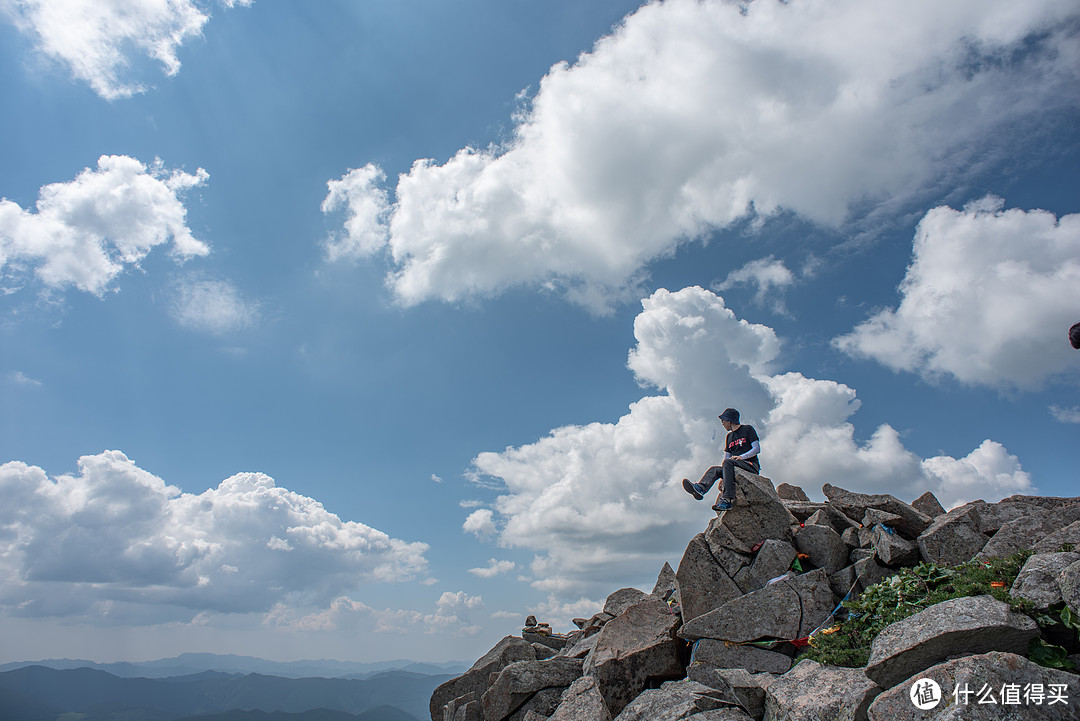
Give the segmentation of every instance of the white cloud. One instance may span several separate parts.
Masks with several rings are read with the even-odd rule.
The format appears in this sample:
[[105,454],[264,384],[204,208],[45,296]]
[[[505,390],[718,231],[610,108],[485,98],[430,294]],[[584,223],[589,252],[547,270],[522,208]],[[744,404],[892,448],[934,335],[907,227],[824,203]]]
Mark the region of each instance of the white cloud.
[[468,572],[482,578],[492,578],[500,574],[508,572],[516,568],[516,563],[507,560],[501,561],[491,558],[487,567],[481,567],[469,569]]
[[[64,64],[75,78],[87,83],[100,97],[111,100],[130,96],[147,90],[142,83],[128,79],[135,56],[144,56],[159,62],[167,76],[175,76],[181,67],[177,51],[190,38],[199,36],[210,15],[205,3],[191,0],[172,0],[168,2],[131,2],[123,0],[3,0],[0,7],[19,29],[32,38],[38,51]],[[228,8],[250,5],[252,0],[222,0],[221,4]]]
[[357,259],[374,254],[385,246],[387,233],[385,223],[390,209],[387,192],[378,185],[385,180],[385,173],[373,164],[369,164],[359,169],[351,169],[339,180],[327,181],[328,193],[321,206],[323,213],[330,214],[344,207],[347,215],[344,227],[344,237],[331,236],[326,242],[327,258],[331,261],[342,259]]
[[1080,423],[1080,406],[1064,407],[1053,405],[1049,409],[1053,417],[1058,421],[1062,423]]
[[1002,210],[1003,201],[990,196],[959,211],[944,206],[933,209],[920,221],[914,241],[913,260],[901,285],[901,300],[898,308],[882,310],[834,343],[852,355],[871,358],[897,370],[917,372],[930,380],[948,374],[966,384],[1021,389],[1036,389],[1055,375],[1080,370],[1080,359],[1065,337],[1080,305],[1080,215],[1065,215],[1059,220],[1047,211]]
[[716,414],[731,405],[761,432],[764,472],[775,482],[795,483],[816,496],[825,481],[860,492],[888,492],[909,500],[930,489],[947,505],[968,498],[974,484],[983,483],[979,497],[991,501],[1014,492],[1031,491],[1029,478],[999,444],[988,440],[964,459],[940,457],[925,461],[904,447],[899,432],[882,424],[863,442],[849,419],[860,407],[854,389],[833,381],[811,379],[797,373],[772,374],[770,367],[780,347],[772,329],[740,320],[714,293],[695,287],[673,292],[660,290],[645,300],[634,325],[636,342],[627,363],[641,384],[662,391],[639,399],[615,424],[599,423],[559,428],[534,443],[496,453],[480,453],[473,462],[480,481],[501,481],[503,488],[491,511],[484,511],[482,524],[502,546],[530,549],[535,553],[530,569],[532,586],[549,595],[543,609],[557,617],[571,601],[582,610],[611,591],[613,583],[650,589],[664,561],[678,563],[688,538],[701,529],[703,508],[680,489],[680,478],[696,478],[718,459],[722,436]]
[[491,536],[497,531],[493,520],[494,514],[490,509],[480,509],[470,513],[463,525],[463,530],[479,537]]
[[989,498],[995,500],[1015,493],[1031,492],[1032,488],[1029,474],[1023,471],[1017,458],[1009,454],[1002,445],[987,439],[964,458],[956,459],[944,455],[926,459],[921,463],[928,477],[939,480],[944,497],[939,499],[949,508],[972,500]]
[[227,281],[198,278],[188,278],[177,285],[171,310],[175,320],[183,327],[219,334],[223,334],[247,328],[257,324],[260,316],[260,307],[258,302],[244,299],[232,283]]
[[1021,122],[1038,129],[1034,117],[1075,112],[1080,43],[1067,20],[1079,12],[1071,0],[1019,3],[1008,0],[956,0],[944,8],[936,1],[736,3],[713,0],[670,0],[646,5],[574,63],[551,67],[505,144],[484,149],[464,148],[443,164],[421,159],[397,179],[395,199],[384,221],[385,197],[370,169],[355,194],[330,194],[353,207],[360,233],[346,228],[350,245],[368,254],[387,247],[396,266],[387,280],[401,304],[491,295],[520,284],[562,289],[573,299],[601,312],[632,289],[651,260],[672,253],[679,244],[756,214],[764,218],[784,208],[820,224],[844,224],[854,206],[866,212],[901,209],[933,187],[953,189],[973,165],[992,164],[1004,143],[995,142]]
[[275,605],[262,619],[265,625],[288,630],[306,632],[335,632],[364,633],[370,631],[381,634],[404,635],[415,629],[422,630],[425,635],[445,635],[459,638],[477,635],[483,629],[470,621],[470,612],[483,607],[482,596],[471,596],[463,591],[443,593],[435,602],[434,612],[424,613],[416,610],[387,608],[377,609],[346,596],[335,598],[323,609],[307,614],[281,603]]
[[757,304],[770,306],[775,312],[785,314],[786,310],[783,295],[783,290],[795,282],[795,276],[782,261],[777,260],[772,256],[752,261],[740,268],[730,272],[724,280],[713,284],[712,289],[719,292],[741,285],[754,285],[757,289],[754,299]]
[[0,603],[7,613],[28,616],[77,616],[97,624],[121,613],[134,623],[189,619],[199,612],[265,612],[279,605],[284,608],[325,607],[332,599],[365,583],[407,580],[426,569],[425,544],[403,542],[364,524],[340,519],[314,500],[278,487],[270,477],[256,473],[238,473],[199,495],[184,493],[138,467],[118,451],[79,458],[79,474],[49,478],[43,469],[15,461],[0,466],[0,491],[8,502],[0,510]]
[[21,371],[13,371],[8,373],[8,378],[13,382],[19,385],[28,386],[35,386],[39,387],[43,385],[41,381],[30,376]]
[[32,265],[39,280],[49,287],[60,288],[70,285],[94,294],[102,294],[125,267],[135,267],[154,247],[171,242],[171,254],[179,261],[209,253],[208,245],[194,237],[186,225],[186,210],[182,202],[183,192],[206,182],[209,176],[201,167],[192,175],[179,170],[167,171],[159,160],[149,167],[134,158],[123,156],[100,156],[96,169],[85,168],[72,182],[49,184],[41,189],[34,213],[7,199],[0,200],[0,271],[19,274],[24,265]]

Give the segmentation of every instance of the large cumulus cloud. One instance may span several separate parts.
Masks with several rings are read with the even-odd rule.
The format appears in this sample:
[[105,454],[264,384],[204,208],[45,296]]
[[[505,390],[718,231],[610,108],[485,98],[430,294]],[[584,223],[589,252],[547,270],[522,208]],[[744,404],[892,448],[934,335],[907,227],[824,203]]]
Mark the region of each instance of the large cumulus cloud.
[[1006,209],[1001,198],[987,197],[958,211],[948,207],[933,208],[920,222],[915,237],[912,262],[900,287],[901,300],[897,308],[880,311],[835,342],[837,346],[853,355],[870,358],[897,370],[916,372],[931,380],[949,375],[967,384],[1009,389],[1036,389],[1057,375],[1080,370],[1080,360],[1067,341],[1067,330],[1077,319],[1080,306],[1080,214],[1057,218],[1050,211]]
[[200,613],[263,613],[280,607],[319,608],[368,582],[407,580],[426,569],[426,544],[405,542],[361,523],[342,520],[314,500],[276,486],[272,478],[258,473],[241,473],[200,494],[183,493],[138,466],[117,450],[79,459],[79,474],[49,477],[43,469],[15,461],[0,466],[0,491],[5,499],[0,515],[0,604],[7,613],[29,616],[75,616],[99,623],[122,609],[125,622],[188,620]]
[[86,168],[72,181],[54,183],[41,188],[35,210],[24,209],[12,201],[0,198],[0,272],[19,279],[31,268],[40,282],[53,289],[71,286],[100,296],[125,269],[136,266],[155,247],[170,244],[173,257],[180,261],[210,253],[206,243],[195,238],[187,224],[187,212],[182,200],[185,192],[206,182],[209,173],[200,168],[194,173],[166,169],[159,160],[149,166],[130,156],[100,156],[96,168]]
[[575,63],[551,68],[505,144],[484,149],[464,148],[445,163],[422,159],[398,178],[392,206],[372,165],[333,182],[323,210],[351,206],[343,235],[330,245],[331,257],[360,257],[388,251],[394,265],[387,281],[403,304],[495,294],[513,285],[546,284],[599,311],[639,280],[647,263],[676,249],[679,243],[754,214],[764,217],[785,208],[818,223],[843,224],[852,212],[890,212],[937,189],[950,188],[975,164],[994,163],[999,134],[1035,117],[1061,118],[1062,107],[1075,110],[1080,41],[1074,31],[1078,8],[1067,0],[1026,3],[998,0],[859,2],[855,0],[734,3],[721,0],[671,0],[644,6]]
[[701,510],[679,486],[681,477],[695,477],[718,458],[717,404],[737,407],[762,435],[764,472],[775,480],[803,485],[813,494],[827,481],[865,492],[890,492],[908,500],[929,488],[950,506],[978,495],[989,500],[1032,489],[1030,479],[1004,447],[989,439],[964,458],[939,457],[924,460],[905,447],[897,430],[884,423],[861,441],[850,419],[860,406],[854,389],[834,381],[808,378],[801,374],[772,372],[780,344],[772,329],[739,319],[720,297],[696,286],[675,292],[660,290],[645,300],[634,325],[636,344],[629,354],[629,366],[641,384],[661,391],[636,401],[617,422],[562,427],[531,444],[478,455],[473,463],[482,480],[501,482],[506,488],[490,508],[475,510],[469,520],[476,527],[478,517],[503,546],[531,549],[535,554],[531,569],[534,587],[551,594],[547,609],[555,613],[582,596],[602,597],[616,583],[645,583],[663,561],[679,557],[688,538],[701,529]]

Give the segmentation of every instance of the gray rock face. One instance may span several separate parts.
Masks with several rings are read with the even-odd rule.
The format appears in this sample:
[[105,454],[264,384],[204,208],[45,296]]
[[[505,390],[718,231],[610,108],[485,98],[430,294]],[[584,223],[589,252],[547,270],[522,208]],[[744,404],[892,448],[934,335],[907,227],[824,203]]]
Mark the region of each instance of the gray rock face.
[[1073,563],[1061,571],[1056,580],[1063,600],[1070,608],[1075,613],[1080,613],[1080,563]]
[[591,676],[583,676],[572,683],[564,693],[559,705],[549,721],[612,721],[612,717],[605,704],[599,689],[599,684],[596,678]]
[[575,658],[584,658],[592,651],[596,644],[599,635],[595,633],[588,636],[583,636],[579,638],[571,645],[569,645],[561,651],[561,655],[564,655]]
[[[582,660],[563,656],[559,656],[539,661],[522,661],[511,663],[500,671],[489,688],[482,695],[481,704],[485,721],[502,721],[523,707],[537,693],[546,689],[559,688],[556,696],[561,695],[562,690],[582,675]],[[554,707],[550,702],[551,693],[536,710],[543,714],[541,708]]]
[[630,606],[650,598],[650,595],[636,588],[624,588],[614,592],[607,597],[603,610],[604,612],[609,614],[613,617],[618,616]]
[[1037,608],[1044,609],[1063,600],[1058,581],[1059,574],[1067,567],[1080,560],[1080,553],[1044,553],[1034,555],[1028,558],[1017,577],[1010,591],[1011,596],[1026,599],[1034,603]]
[[1035,552],[1054,552],[1059,550],[1065,544],[1070,544],[1080,549],[1080,521],[1076,521],[1054,532],[1049,534],[1033,545],[1032,548]]
[[[1027,721],[1080,721],[1080,704],[1075,699],[1080,686],[1075,675],[1040,666],[1019,655],[994,651],[979,655],[966,656],[932,666],[877,696],[868,709],[869,721],[1000,721],[1013,719]],[[1008,684],[1022,689],[1037,683],[1046,692],[1054,685],[1065,685],[1068,702],[1050,705],[1047,698],[1040,703],[1026,702],[1022,695],[1016,705],[1002,704],[1002,691]],[[929,679],[939,685],[943,699],[936,707],[924,711],[916,708],[911,699],[911,686],[920,679]],[[979,703],[979,691],[984,688],[989,690],[995,703]],[[970,691],[970,695],[963,695],[964,690]]]
[[765,715],[771,721],[796,721],[826,719],[833,721],[866,721],[868,707],[882,690],[859,669],[825,666],[805,658],[789,671],[769,685],[765,692]]
[[810,500],[801,487],[785,483],[781,483],[776,487],[776,491],[779,498],[783,500],[804,501],[808,502]]
[[1038,626],[1028,616],[1011,611],[1008,605],[988,595],[953,599],[937,604],[884,628],[871,644],[871,654],[865,672],[868,677],[883,687],[890,688],[904,679],[952,656],[963,653],[985,653],[991,650],[1026,653],[1029,640],[1038,634]]
[[475,692],[470,692],[461,697],[452,700],[448,702],[445,708],[443,717],[444,721],[483,721],[482,709],[479,698]]
[[729,645],[721,640],[705,638],[696,642],[693,655],[694,662],[691,667],[700,666],[707,669],[743,669],[750,673],[784,673],[791,668],[791,658],[782,653],[749,645]]
[[743,642],[766,638],[787,639],[801,638],[807,635],[826,619],[835,607],[835,601],[824,569],[815,570],[771,584],[762,589],[734,599],[715,610],[686,622],[680,631],[682,637],[691,640],[709,638],[738,642]]
[[[1029,548],[1036,542],[1080,519],[1080,507],[1070,505],[1046,509],[1030,504],[1003,504],[996,505],[1018,512],[1022,510],[1025,514],[1009,520],[1003,524],[979,555],[978,558],[991,558],[1004,557]],[[1059,543],[1055,548],[1045,550],[1056,551],[1061,547]]]
[[825,483],[822,489],[831,505],[849,517],[854,518],[863,518],[867,510],[872,508],[901,516],[895,528],[908,538],[915,539],[933,520],[910,505],[888,494],[865,494],[849,491]]
[[436,688],[432,695],[429,707],[432,721],[443,721],[444,706],[451,701],[470,693],[475,693],[478,700],[490,685],[489,677],[513,662],[536,659],[535,650],[529,642],[519,637],[507,636],[480,659],[463,675],[450,680]]
[[778,496],[769,479],[736,468],[735,476],[736,484],[735,506],[730,510],[725,512],[712,524],[723,529],[730,538],[719,539],[722,546],[746,553],[756,544],[770,538],[787,541],[791,539],[791,526],[797,523]]
[[603,626],[593,651],[585,661],[584,673],[596,677],[607,707],[613,713],[617,713],[640,693],[650,681],[682,678],[685,674],[685,660],[680,654],[683,644],[675,638],[680,621],[662,601],[648,600],[629,607],[624,613]]
[[912,501],[911,505],[919,511],[933,519],[946,512],[934,494],[929,491],[927,491],[918,498]]
[[724,701],[736,704],[752,718],[761,719],[764,714],[765,684],[762,683],[762,676],[769,676],[770,682],[773,678],[768,674],[754,675],[742,668],[712,669],[698,666],[693,674],[688,668],[688,677],[703,684],[719,691],[719,697]]
[[790,544],[773,539],[769,539],[763,543],[750,565],[743,568],[735,575],[734,579],[736,583],[745,594],[762,588],[771,580],[785,573],[790,567],[797,555],[796,551]]
[[862,526],[872,526],[880,524],[892,527],[900,524],[903,519],[900,515],[884,511],[875,508],[871,508],[866,511],[862,521]]
[[858,560],[853,564],[855,569],[856,575],[859,580],[859,591],[864,590],[870,586],[874,585],[895,574],[893,570],[880,565],[872,556]]
[[732,707],[728,708],[723,708],[697,713],[687,718],[687,721],[754,721],[754,719],[739,708]]
[[678,681],[665,682],[659,689],[644,690],[616,716],[617,721],[680,721],[700,712],[717,709],[725,705],[719,698],[715,690],[690,680],[685,679]]
[[878,525],[873,528],[871,544],[876,556],[886,566],[910,565],[918,561],[919,549],[916,543],[907,539],[896,533],[889,533],[884,526]]
[[742,591],[718,563],[713,555],[703,534],[697,534],[689,543],[681,560],[676,576],[680,604],[683,618],[690,619],[704,614],[741,595]]
[[506,717],[506,721],[528,721],[537,719],[545,720],[553,713],[560,703],[562,694],[566,691],[566,687],[553,687],[540,690],[533,695],[516,711],[508,717]]
[[782,500],[784,505],[797,521],[804,522],[810,518],[815,513],[829,507],[824,503],[805,501]]
[[830,526],[807,524],[796,532],[794,539],[795,545],[799,552],[805,553],[809,558],[810,563],[830,574],[834,573],[847,565],[849,549],[837,532]]
[[669,563],[665,562],[659,574],[653,589],[652,594],[661,600],[666,601],[671,594],[676,588],[676,579],[675,572],[672,568]]
[[917,542],[920,554],[925,561],[952,566],[969,560],[982,550],[990,538],[979,530],[978,518],[972,508],[964,507],[939,516],[919,535]]

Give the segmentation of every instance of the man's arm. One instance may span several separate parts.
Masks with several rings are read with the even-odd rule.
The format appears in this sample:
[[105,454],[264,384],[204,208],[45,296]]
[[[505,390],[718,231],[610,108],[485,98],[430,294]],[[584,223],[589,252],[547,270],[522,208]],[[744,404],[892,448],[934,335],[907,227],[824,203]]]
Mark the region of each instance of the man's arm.
[[[759,454],[760,450],[760,444],[758,440],[754,440],[751,445],[751,449],[745,453],[736,457],[742,460],[747,460]],[[725,460],[730,455],[725,452]]]

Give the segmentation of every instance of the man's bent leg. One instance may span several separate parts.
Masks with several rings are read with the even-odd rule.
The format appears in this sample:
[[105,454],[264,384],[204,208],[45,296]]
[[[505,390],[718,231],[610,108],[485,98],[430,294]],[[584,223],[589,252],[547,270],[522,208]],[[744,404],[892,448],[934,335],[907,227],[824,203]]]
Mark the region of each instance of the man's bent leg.
[[713,466],[706,471],[698,483],[702,493],[706,493],[722,475],[722,470],[721,466]]

